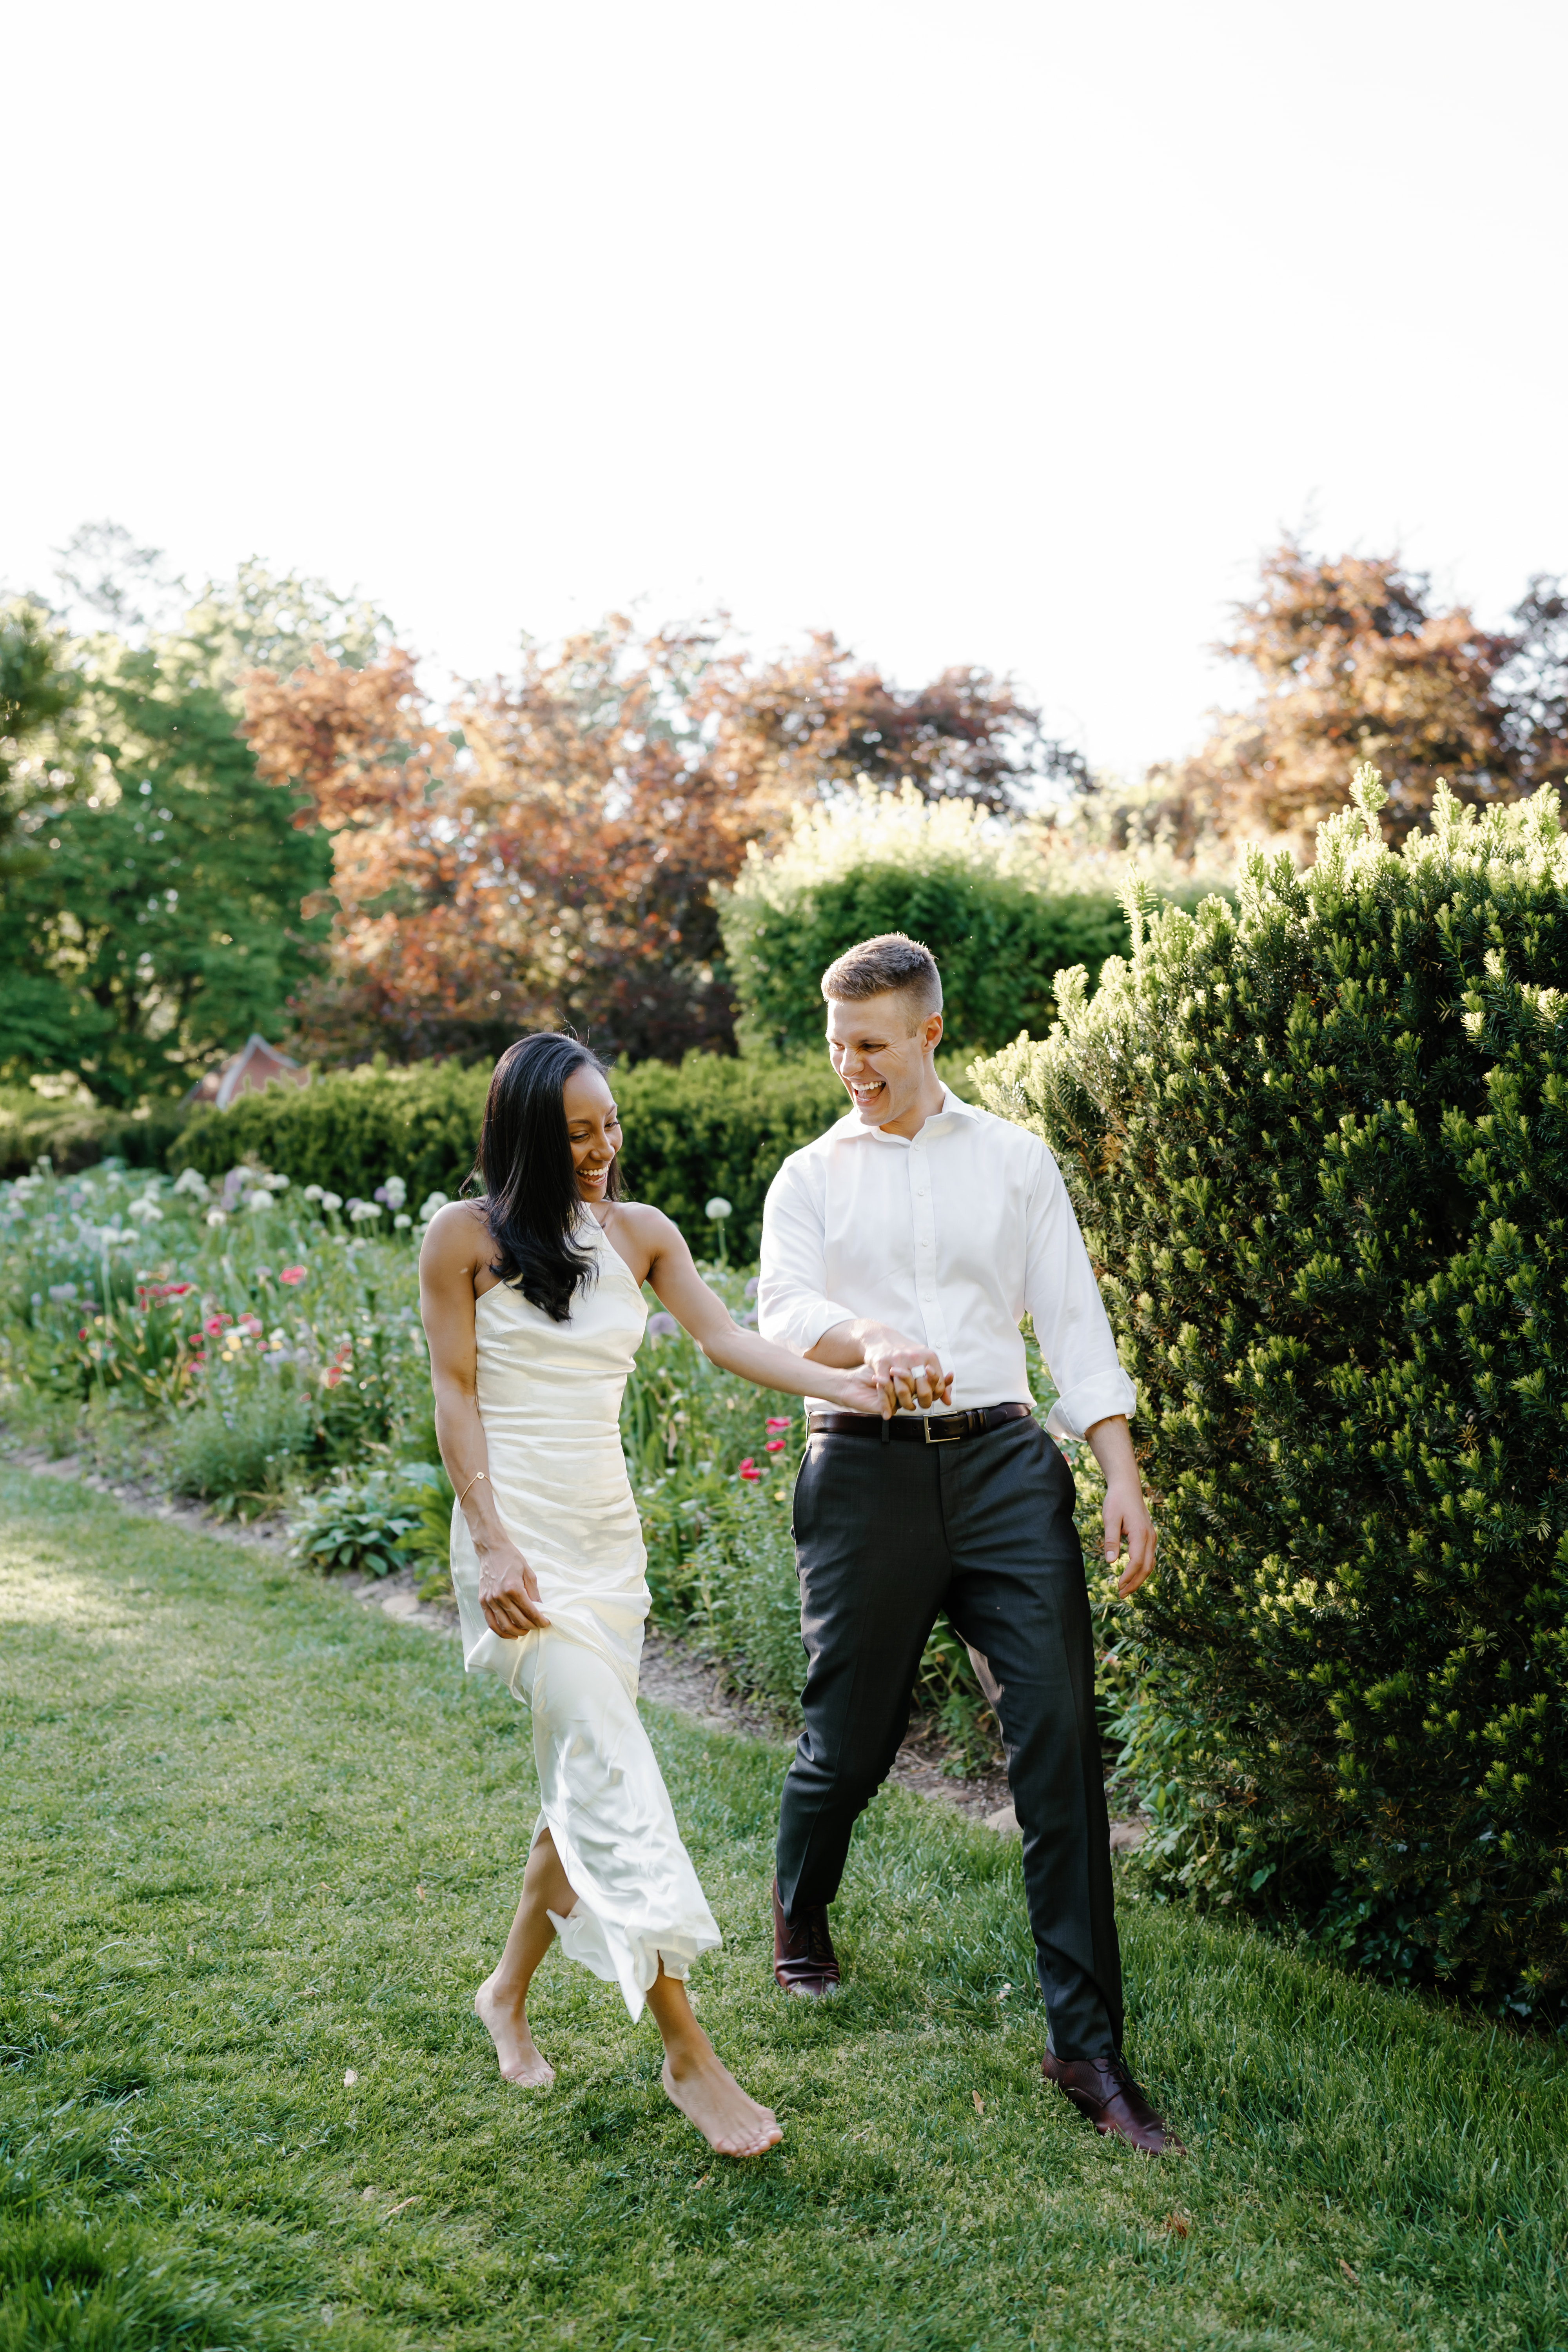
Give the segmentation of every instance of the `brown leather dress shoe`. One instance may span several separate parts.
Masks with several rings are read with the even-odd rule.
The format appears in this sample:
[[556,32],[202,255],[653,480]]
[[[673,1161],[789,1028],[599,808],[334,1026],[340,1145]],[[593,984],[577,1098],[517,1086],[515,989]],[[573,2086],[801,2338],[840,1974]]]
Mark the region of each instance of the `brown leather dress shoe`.
[[829,1933],[826,1906],[810,1906],[800,1922],[792,1925],[784,1918],[775,1878],[773,1890],[774,1945],[773,1970],[776,1981],[784,1992],[817,1999],[837,1989],[840,1981],[839,1969]]
[[1186,2154],[1184,2146],[1167,2127],[1118,2055],[1063,2062],[1048,2050],[1041,2063],[1045,2081],[1056,2084],[1101,2135],[1119,2137],[1138,2151],[1153,2156]]

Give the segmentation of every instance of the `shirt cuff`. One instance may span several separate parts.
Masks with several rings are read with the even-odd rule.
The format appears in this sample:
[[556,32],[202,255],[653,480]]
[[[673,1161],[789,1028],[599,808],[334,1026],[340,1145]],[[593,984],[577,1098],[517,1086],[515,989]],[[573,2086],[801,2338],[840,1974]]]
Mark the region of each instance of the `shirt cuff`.
[[1055,1437],[1079,1440],[1095,1423],[1110,1417],[1124,1414],[1131,1421],[1137,1409],[1137,1390],[1130,1377],[1119,1367],[1087,1378],[1058,1397],[1047,1420],[1047,1432]]
[[805,1358],[825,1333],[836,1326],[855,1319],[854,1310],[822,1297],[793,1301],[787,1309],[774,1316],[759,1315],[759,1335]]

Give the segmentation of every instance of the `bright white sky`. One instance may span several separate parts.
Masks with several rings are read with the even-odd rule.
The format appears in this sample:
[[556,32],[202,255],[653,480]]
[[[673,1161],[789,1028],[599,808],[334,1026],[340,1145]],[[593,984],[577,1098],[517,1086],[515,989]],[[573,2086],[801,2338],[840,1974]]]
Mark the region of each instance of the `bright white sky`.
[[7,355],[1,389],[0,581],[49,589],[52,552],[82,520],[114,518],[196,578],[253,552],[374,596],[438,674],[504,667],[521,630],[548,637],[637,597],[649,621],[726,603],[760,649],[824,625],[909,684],[955,661],[1014,671],[1096,763],[1127,771],[1189,746],[1231,679],[1203,651],[1279,527],[1306,521],[1317,547],[1404,551],[1494,620],[1538,570],[1568,570],[1563,174],[1568,15],[1561,1],[1243,0],[795,0],[775,5],[280,0],[260,6],[58,0],[7,17]]

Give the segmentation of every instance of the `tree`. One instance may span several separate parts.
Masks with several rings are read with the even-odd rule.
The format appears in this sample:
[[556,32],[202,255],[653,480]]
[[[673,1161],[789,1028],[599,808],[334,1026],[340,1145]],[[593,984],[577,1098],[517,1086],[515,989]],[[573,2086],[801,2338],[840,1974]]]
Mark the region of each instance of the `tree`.
[[5,720],[17,743],[8,780],[16,845],[3,874],[5,921],[0,940],[0,1071],[8,1076],[75,1073],[101,1098],[121,1104],[178,1089],[254,1028],[276,1038],[287,1025],[286,1003],[320,962],[331,917],[319,897],[331,879],[331,849],[318,828],[297,825],[300,797],[263,781],[237,729],[239,674],[262,656],[299,660],[310,642],[328,638],[345,665],[373,649],[380,619],[316,584],[245,565],[232,584],[203,590],[174,631],[148,627],[143,591],[156,558],[108,526],[73,541],[67,562],[91,557],[63,583],[77,606],[110,612],[124,630],[66,642],[58,618],[35,601],[5,639]]
[[1009,686],[978,671],[953,671],[921,691],[895,689],[823,635],[803,655],[756,667],[729,642],[722,619],[641,635],[615,616],[549,654],[526,642],[520,675],[469,696],[448,732],[418,697],[411,657],[396,650],[353,678],[324,656],[289,675],[277,667],[250,679],[245,729],[264,775],[302,789],[333,839],[338,914],[331,977],[307,990],[298,1007],[306,1037],[334,1056],[492,1052],[529,1023],[561,1022],[634,1056],[673,1057],[692,1047],[733,1048],[733,1010],[713,891],[736,875],[747,844],[776,833],[791,806],[865,778],[882,783],[908,776],[928,798],[965,793],[1002,806],[1067,761]]
[[1316,559],[1290,538],[1264,560],[1258,595],[1237,607],[1232,633],[1216,649],[1254,670],[1261,690],[1248,711],[1218,715],[1211,740],[1194,758],[1154,772],[1166,825],[1180,836],[1280,832],[1309,846],[1317,824],[1345,803],[1348,777],[1362,761],[1375,763],[1389,779],[1382,824],[1392,840],[1426,819],[1440,778],[1464,801],[1486,805],[1568,777],[1568,606],[1558,583],[1536,578],[1503,632],[1479,630],[1468,608],[1438,609],[1429,579],[1393,557]]

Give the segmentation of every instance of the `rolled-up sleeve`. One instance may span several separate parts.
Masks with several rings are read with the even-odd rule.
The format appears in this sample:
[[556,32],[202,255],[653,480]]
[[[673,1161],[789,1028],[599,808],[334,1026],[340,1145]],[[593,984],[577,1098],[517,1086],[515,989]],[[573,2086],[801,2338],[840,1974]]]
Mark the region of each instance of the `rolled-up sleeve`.
[[1042,1144],[1039,1171],[1029,1206],[1025,1299],[1043,1357],[1058,1394],[1046,1424],[1054,1436],[1080,1439],[1096,1422],[1116,1415],[1133,1416],[1137,1400],[1136,1386],[1120,1364],[1114,1339],[1066,1187],[1052,1156]]
[[785,1161],[771,1184],[764,1203],[757,1307],[759,1334],[803,1357],[835,1325],[853,1319],[852,1309],[827,1297],[825,1249],[824,1172],[821,1167],[795,1157]]

